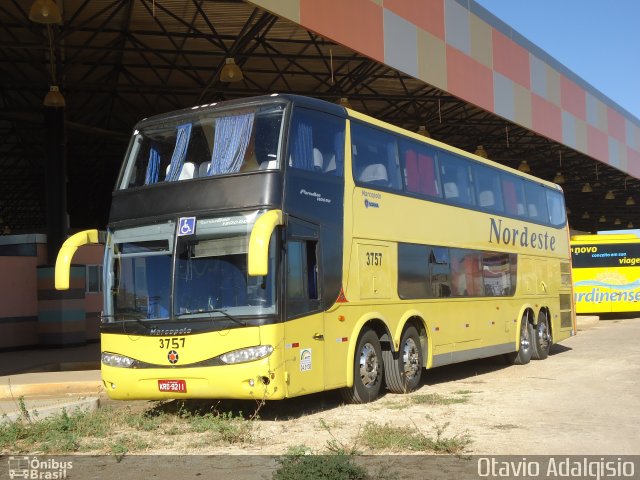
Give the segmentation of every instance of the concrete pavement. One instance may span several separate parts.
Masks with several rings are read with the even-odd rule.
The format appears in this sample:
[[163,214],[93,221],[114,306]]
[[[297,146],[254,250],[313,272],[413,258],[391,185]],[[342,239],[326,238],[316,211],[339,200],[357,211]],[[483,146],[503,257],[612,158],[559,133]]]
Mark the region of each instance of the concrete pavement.
[[21,416],[21,403],[33,417],[40,419],[60,413],[64,409],[71,412],[77,409],[87,410],[98,408],[100,394],[103,390],[100,375],[100,343],[91,343],[86,345],[55,348],[36,348],[0,351],[0,421],[13,421]]

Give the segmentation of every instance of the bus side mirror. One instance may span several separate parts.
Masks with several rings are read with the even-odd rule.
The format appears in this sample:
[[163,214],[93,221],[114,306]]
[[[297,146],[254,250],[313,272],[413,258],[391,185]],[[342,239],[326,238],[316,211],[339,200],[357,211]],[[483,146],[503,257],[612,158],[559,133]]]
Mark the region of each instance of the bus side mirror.
[[99,232],[95,229],[79,232],[68,238],[63,244],[57,256],[55,268],[55,288],[58,290],[69,290],[69,281],[71,261],[78,247],[88,244],[95,244],[99,243]]
[[269,241],[274,230],[278,225],[283,225],[283,214],[281,210],[270,210],[260,216],[254,225],[249,240],[248,263],[248,274],[251,276],[264,276],[268,274]]

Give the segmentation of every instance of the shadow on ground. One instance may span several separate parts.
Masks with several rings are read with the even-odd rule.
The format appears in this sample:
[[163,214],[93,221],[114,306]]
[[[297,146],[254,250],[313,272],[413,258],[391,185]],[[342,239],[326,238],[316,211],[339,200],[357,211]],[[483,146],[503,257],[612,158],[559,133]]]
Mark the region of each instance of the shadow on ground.
[[[152,416],[164,413],[199,415],[210,413],[241,415],[246,418],[253,418],[257,416],[264,421],[287,420],[300,418],[310,414],[331,410],[342,406],[344,402],[339,392],[333,391],[317,393],[295,398],[276,401],[200,400],[177,400],[159,403],[155,402],[146,402],[147,413]],[[423,379],[419,388],[433,386],[467,379],[469,383],[486,383],[479,377],[485,374],[512,367],[503,356],[498,356],[455,364],[429,370],[423,370]],[[562,345],[552,345],[550,355],[556,355],[572,350]]]

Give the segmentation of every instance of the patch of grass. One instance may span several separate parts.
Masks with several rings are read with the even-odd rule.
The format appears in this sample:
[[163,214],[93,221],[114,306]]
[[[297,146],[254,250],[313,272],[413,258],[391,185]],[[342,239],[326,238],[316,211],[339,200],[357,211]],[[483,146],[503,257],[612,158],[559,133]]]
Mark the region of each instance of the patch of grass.
[[382,401],[376,402],[375,406],[370,407],[373,409],[384,409],[399,410],[407,408],[407,403],[406,398],[409,397],[402,396],[400,401]]
[[130,452],[143,450],[149,448],[151,445],[139,436],[134,434],[135,435],[121,435],[117,437],[109,443],[109,451],[118,458],[122,458],[126,454]]
[[320,419],[320,423],[321,427],[329,433],[331,439],[327,441],[326,447],[329,453],[339,455],[356,455],[360,453],[358,449],[356,444],[350,445],[338,439],[332,432],[329,425],[323,420],[325,419]]
[[400,451],[404,450],[454,454],[461,453],[464,449],[471,441],[466,435],[449,437],[445,436],[444,433],[449,424],[446,424],[440,427],[436,426],[436,437],[434,438],[428,436],[419,431],[417,427],[397,427],[387,424],[382,425],[371,422],[365,424],[362,434],[362,441],[365,445],[374,450],[387,450]]
[[287,453],[278,460],[279,466],[272,476],[273,480],[366,480],[370,478],[365,468],[357,464],[352,456],[344,453],[324,454],[314,454],[312,450],[305,445],[290,446]]
[[181,417],[185,420],[191,431],[198,433],[208,432],[213,438],[213,440],[232,444],[239,443],[249,443],[253,438],[254,422],[243,417],[241,411],[237,416],[230,412],[210,412],[198,415],[187,412],[182,412]]
[[454,394],[459,395],[470,395],[475,392],[469,390],[457,390],[459,391],[455,391]]
[[21,412],[21,417],[15,421],[10,422],[6,421],[0,425],[0,448],[4,450],[9,448],[13,451],[20,452],[31,450],[41,451],[45,453],[66,453],[80,450],[82,439],[86,437],[104,437],[109,430],[110,419],[107,411],[103,410],[92,412],[78,410],[70,413],[64,408],[60,414],[42,419],[37,419],[37,412],[29,412],[27,416]]
[[130,408],[127,408],[128,414],[123,416],[122,420],[124,424],[134,429],[149,432],[157,430],[167,423],[167,419],[168,415],[163,413],[157,413],[154,411],[149,411],[134,413],[132,413]]
[[175,411],[168,411],[159,405],[145,411],[132,412],[130,408],[101,408],[95,411],[63,411],[57,415],[41,419],[37,419],[37,412],[28,411],[23,401],[18,404],[20,415],[17,420],[0,422],[0,452],[11,453],[41,452],[50,454],[86,451],[95,451],[110,452],[117,456],[150,448],[146,439],[152,434],[154,439],[161,439],[163,435],[176,435],[192,433],[206,433],[206,445],[212,442],[234,444],[251,442],[254,436],[256,413],[249,419],[243,418],[242,414],[235,415],[231,412],[203,411],[191,411],[180,408]]
[[492,426],[493,429],[502,430],[508,430],[521,428],[517,425],[511,424],[497,424]]
[[466,403],[469,399],[466,397],[459,398],[453,397],[447,397],[436,393],[427,394],[413,395],[409,397],[413,403],[417,404],[432,405],[445,405],[461,403]]

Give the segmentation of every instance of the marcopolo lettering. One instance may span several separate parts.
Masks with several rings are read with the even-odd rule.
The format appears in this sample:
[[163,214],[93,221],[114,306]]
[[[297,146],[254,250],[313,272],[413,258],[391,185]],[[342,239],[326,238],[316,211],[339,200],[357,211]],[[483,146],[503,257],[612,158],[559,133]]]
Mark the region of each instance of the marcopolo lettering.
[[551,235],[547,232],[536,232],[530,231],[529,227],[525,226],[520,229],[519,228],[503,226],[502,219],[497,220],[494,218],[490,218],[490,235],[489,242],[493,243],[531,248],[534,249],[555,251],[556,247],[556,239],[554,235]]

